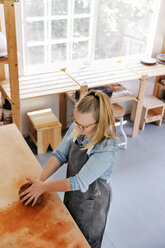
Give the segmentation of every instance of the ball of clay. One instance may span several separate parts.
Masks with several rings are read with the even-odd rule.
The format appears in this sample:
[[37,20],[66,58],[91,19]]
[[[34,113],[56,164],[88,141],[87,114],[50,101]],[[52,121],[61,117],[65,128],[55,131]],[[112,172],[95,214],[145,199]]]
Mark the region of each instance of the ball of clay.
[[[19,190],[18,193],[19,194],[20,194],[31,186],[31,183],[27,183],[23,185],[22,185]],[[36,205],[40,205],[42,203],[43,199],[43,195],[40,195],[37,200],[35,204]],[[27,204],[27,206],[31,206],[33,202],[33,200],[31,201]],[[20,201],[23,197],[25,197],[26,194],[22,196],[18,196],[20,197]],[[24,205],[29,198],[24,201],[23,202]]]

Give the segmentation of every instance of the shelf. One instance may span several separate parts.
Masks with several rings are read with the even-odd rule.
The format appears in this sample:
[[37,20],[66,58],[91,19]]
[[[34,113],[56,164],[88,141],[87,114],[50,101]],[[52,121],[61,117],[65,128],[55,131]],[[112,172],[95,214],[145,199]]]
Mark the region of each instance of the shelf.
[[148,110],[147,117],[145,119],[145,123],[148,123],[160,120],[162,117],[162,107],[158,108]]
[[109,84],[108,87],[110,87],[113,91],[112,97],[111,98],[111,102],[113,103],[117,103],[133,100],[137,100],[137,96],[131,92],[121,84],[119,83],[115,84]]
[[135,94],[125,95],[124,94],[122,95],[123,94],[116,96],[112,95],[111,100],[112,103],[118,103],[127,101],[134,100],[136,101],[137,100],[137,96]]
[[[131,93],[132,94],[127,95],[121,94],[123,95],[118,95],[116,96],[112,95],[111,100],[112,103],[118,103],[132,100],[136,101],[137,100],[137,96],[136,95]],[[75,91],[70,91],[66,93],[66,94],[71,101],[75,104],[77,101],[75,98]]]
[[6,57],[0,57],[0,64],[8,64],[8,58]]

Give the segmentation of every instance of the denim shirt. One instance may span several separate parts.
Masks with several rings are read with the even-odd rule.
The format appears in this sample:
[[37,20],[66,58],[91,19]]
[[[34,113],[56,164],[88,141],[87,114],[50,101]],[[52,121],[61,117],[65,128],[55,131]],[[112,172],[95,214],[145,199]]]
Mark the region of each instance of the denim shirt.
[[[98,143],[88,152],[89,157],[88,161],[84,164],[80,171],[75,176],[71,177],[70,178],[70,185],[73,191],[75,190],[79,190],[82,192],[86,192],[88,189],[89,185],[97,179],[100,178],[104,179],[108,181],[115,165],[117,158],[118,148],[117,141],[113,139],[106,139],[102,144]],[[59,160],[61,165],[62,165],[68,161],[69,154],[71,146],[73,142],[73,139],[69,138],[69,137],[73,130],[75,125],[75,123],[73,123],[68,130],[58,148],[54,151],[52,155],[53,155]],[[91,138],[81,141],[78,139],[77,141],[84,145],[88,144],[91,140],[93,138]]]

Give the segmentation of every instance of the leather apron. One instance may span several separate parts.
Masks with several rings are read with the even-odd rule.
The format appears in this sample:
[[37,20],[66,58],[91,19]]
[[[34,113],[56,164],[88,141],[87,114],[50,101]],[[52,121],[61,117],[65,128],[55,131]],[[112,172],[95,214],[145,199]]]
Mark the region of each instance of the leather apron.
[[[107,216],[110,204],[110,190],[109,185],[106,180],[99,178],[91,184],[86,192],[83,193],[79,190],[66,192],[64,198],[64,203],[75,221],[84,235],[87,240],[89,244],[92,248],[100,248],[106,224]],[[76,175],[87,161],[89,157],[86,150],[81,150],[82,146],[75,142],[73,142],[69,155],[67,173],[67,177],[71,177]]]

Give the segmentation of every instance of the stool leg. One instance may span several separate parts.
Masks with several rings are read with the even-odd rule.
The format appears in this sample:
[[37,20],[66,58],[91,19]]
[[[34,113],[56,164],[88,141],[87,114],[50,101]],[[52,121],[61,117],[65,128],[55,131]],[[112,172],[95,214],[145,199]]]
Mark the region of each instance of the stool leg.
[[43,142],[43,135],[41,130],[37,130],[37,154],[40,155],[38,154],[43,154],[44,153]]
[[119,119],[120,121],[120,131],[123,137],[124,143],[123,141],[124,149],[127,149],[127,137],[124,131],[123,126],[123,117]]
[[156,124],[159,126],[161,126],[162,122],[162,119],[158,120],[160,121],[156,121]]
[[55,127],[54,130],[54,140],[50,143],[53,150],[55,150],[59,145],[61,141],[61,137],[62,139],[61,134],[61,130],[62,126],[60,125],[59,125]]

